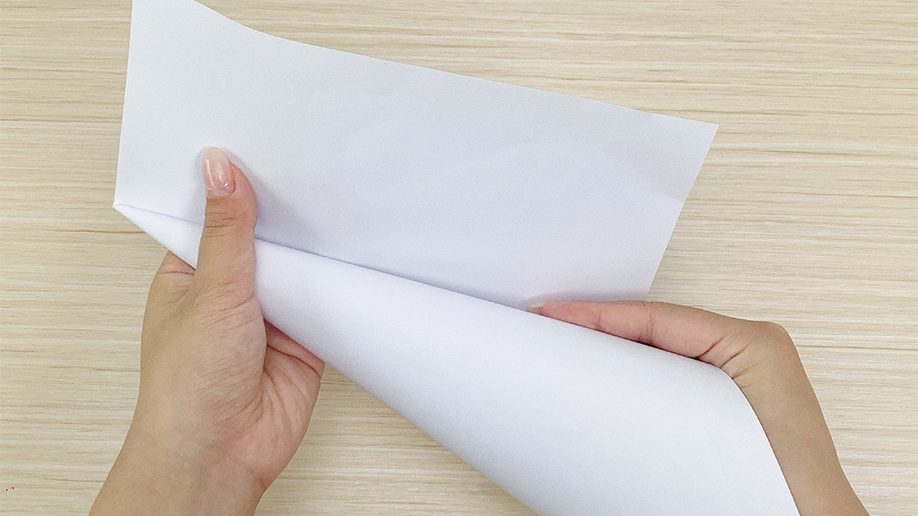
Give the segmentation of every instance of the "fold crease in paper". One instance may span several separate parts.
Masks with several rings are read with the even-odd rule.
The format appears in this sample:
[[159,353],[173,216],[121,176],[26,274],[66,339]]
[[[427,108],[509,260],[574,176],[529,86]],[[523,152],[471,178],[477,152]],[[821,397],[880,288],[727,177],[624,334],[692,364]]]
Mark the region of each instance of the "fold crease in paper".
[[115,205],[126,217],[189,263],[195,264],[205,198],[199,176],[200,153],[210,144],[226,148],[249,177],[259,202],[256,291],[266,318],[544,516],[612,514],[796,514],[786,484],[756,417],[730,378],[711,366],[518,310],[538,298],[643,298],[716,129],[711,125],[299,44],[247,29],[190,0],[135,0]]

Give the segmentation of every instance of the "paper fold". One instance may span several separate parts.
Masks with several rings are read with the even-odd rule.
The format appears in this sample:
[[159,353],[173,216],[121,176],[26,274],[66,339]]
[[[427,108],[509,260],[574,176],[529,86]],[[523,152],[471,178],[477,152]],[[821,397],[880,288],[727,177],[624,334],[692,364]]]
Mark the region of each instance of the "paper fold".
[[374,59],[279,39],[243,27],[190,0],[136,0],[134,8],[119,165],[116,193],[116,201],[195,222],[203,221],[204,194],[197,175],[202,151],[215,144],[233,154],[252,184],[259,202],[258,238],[519,308],[538,298],[640,299],[646,295],[684,202],[714,136],[716,125],[647,113],[604,103]]

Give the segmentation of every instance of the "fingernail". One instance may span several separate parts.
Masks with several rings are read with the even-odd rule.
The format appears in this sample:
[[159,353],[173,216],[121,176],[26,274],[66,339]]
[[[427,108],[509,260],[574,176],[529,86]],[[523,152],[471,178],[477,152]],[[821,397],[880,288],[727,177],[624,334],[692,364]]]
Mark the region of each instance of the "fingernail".
[[235,186],[234,176],[228,159],[224,153],[219,149],[215,147],[209,147],[204,153],[202,163],[202,174],[208,198],[216,198],[225,196],[233,193]]
[[538,302],[528,305],[526,308],[527,311],[532,313],[539,314],[541,308],[549,301],[538,301]]

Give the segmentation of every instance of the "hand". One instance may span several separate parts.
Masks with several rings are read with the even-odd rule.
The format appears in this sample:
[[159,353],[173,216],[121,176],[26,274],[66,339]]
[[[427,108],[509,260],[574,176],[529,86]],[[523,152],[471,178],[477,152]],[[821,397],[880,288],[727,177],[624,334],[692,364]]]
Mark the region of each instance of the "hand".
[[252,514],[263,493],[285,467],[303,439],[318,393],[325,363],[265,321],[253,292],[255,267],[254,231],[257,215],[255,196],[245,176],[220,150],[212,148],[205,151],[202,169],[208,196],[197,270],[168,252],[152,282],[142,331],[140,391],[132,423],[121,451],[93,507],[91,515],[120,514],[174,514],[219,515]]
[[549,301],[528,307],[532,312],[652,346],[717,366],[729,374],[743,392],[762,425],[785,477],[801,516],[824,516],[867,515],[866,511],[851,488],[838,460],[832,440],[814,392],[808,380],[791,338],[783,328],[775,324],[736,319],[693,308],[662,303],[632,302],[603,303],[579,301],[569,302]]

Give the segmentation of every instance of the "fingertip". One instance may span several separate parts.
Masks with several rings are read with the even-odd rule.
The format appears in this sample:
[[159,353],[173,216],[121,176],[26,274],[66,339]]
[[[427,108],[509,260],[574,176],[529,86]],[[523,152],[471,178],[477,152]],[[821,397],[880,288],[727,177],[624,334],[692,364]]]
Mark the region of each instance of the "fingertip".
[[209,147],[204,152],[202,159],[202,176],[208,198],[220,198],[234,193],[236,185],[234,169],[226,155],[221,149],[214,147]]
[[541,314],[541,308],[547,303],[544,301],[540,301],[531,304],[526,307],[525,310],[531,313],[537,314]]
[[551,305],[555,305],[559,303],[563,303],[563,301],[553,300],[541,300],[528,305],[525,309],[529,312],[541,315],[545,315],[543,311],[547,306]]

